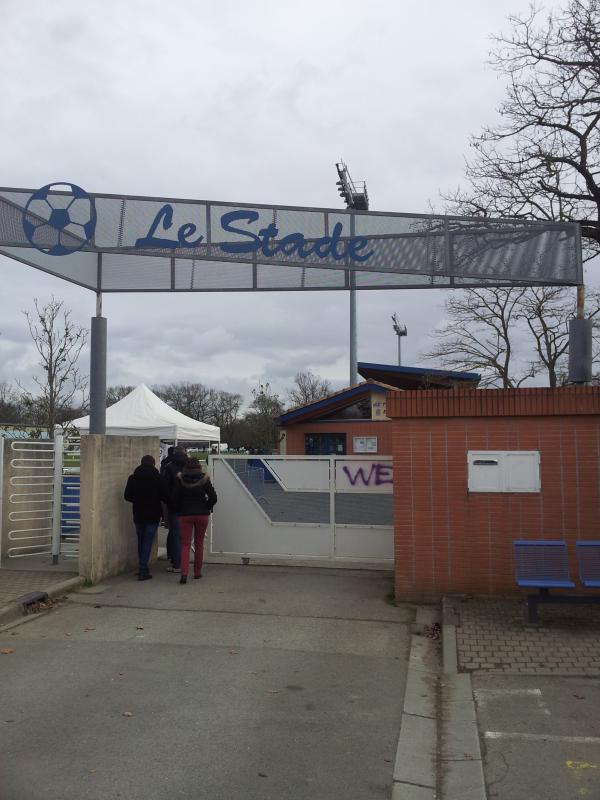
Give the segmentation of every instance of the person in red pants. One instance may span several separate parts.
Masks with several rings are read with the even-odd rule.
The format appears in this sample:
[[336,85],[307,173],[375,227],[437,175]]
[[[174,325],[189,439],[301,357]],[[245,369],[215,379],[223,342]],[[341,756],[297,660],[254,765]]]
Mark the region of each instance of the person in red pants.
[[194,578],[201,578],[204,538],[210,514],[217,501],[217,496],[209,478],[208,474],[204,473],[198,459],[192,457],[176,476],[172,496],[172,505],[179,520],[179,525],[181,544],[181,573],[180,584],[186,584],[188,576],[192,535],[194,535],[195,550],[194,561]]

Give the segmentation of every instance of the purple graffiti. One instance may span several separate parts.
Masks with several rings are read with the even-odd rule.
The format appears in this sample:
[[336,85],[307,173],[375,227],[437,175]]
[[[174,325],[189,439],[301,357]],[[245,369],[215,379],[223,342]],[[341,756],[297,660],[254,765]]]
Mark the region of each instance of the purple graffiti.
[[388,484],[392,484],[393,480],[392,465],[383,463],[373,463],[369,469],[362,467],[357,467],[353,476],[348,465],[343,465],[342,469],[345,473],[351,485],[354,486],[360,481],[362,485],[366,486]]

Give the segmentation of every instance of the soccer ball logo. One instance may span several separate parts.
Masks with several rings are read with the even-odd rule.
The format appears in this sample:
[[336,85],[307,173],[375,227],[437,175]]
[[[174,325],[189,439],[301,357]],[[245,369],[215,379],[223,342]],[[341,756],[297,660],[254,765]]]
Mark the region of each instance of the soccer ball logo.
[[89,241],[93,235],[96,223],[96,212],[93,200],[81,187],[70,183],[52,183],[41,188],[32,194],[23,212],[23,230],[29,242],[37,249],[49,255],[56,256],[66,255],[81,250]]

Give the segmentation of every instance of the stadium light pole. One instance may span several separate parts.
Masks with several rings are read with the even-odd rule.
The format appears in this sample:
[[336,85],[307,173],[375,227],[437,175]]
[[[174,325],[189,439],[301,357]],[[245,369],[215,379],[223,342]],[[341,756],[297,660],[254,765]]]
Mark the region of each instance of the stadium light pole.
[[397,313],[392,314],[393,328],[398,338],[398,366],[401,366],[401,345],[402,337],[407,335],[407,329],[406,325],[402,325],[398,322]]
[[[344,200],[348,209],[353,210],[369,210],[369,203],[366,182],[354,182],[351,178],[346,164],[341,161],[336,163],[338,178],[337,185],[339,194]],[[354,269],[348,269],[348,278],[350,297],[350,364],[349,385],[354,385],[358,382],[357,363],[357,327],[356,304],[356,277]],[[350,215],[350,235],[355,236],[355,214]]]

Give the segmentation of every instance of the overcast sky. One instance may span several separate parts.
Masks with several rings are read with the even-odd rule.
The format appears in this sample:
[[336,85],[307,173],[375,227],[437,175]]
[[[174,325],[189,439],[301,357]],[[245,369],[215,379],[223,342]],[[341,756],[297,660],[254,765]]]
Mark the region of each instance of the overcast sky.
[[[487,64],[491,34],[508,29],[507,15],[527,12],[526,0],[409,0],[275,1],[124,0],[0,0],[0,44],[3,66],[0,76],[0,185],[34,188],[56,181],[71,181],[87,191],[340,208],[334,163],[342,156],[355,179],[367,179],[372,210],[415,213],[443,207],[438,194],[461,183],[469,135],[495,119],[504,84]],[[145,294],[103,295],[109,330],[108,383],[195,381],[247,395],[261,379],[283,392],[297,371],[310,368],[340,387],[348,383],[348,296],[346,292],[302,293]],[[1,256],[0,380],[30,382],[37,363],[21,310],[31,308],[34,299],[62,298],[83,326],[95,312],[95,294]],[[358,292],[358,359],[395,364],[397,347],[389,316],[396,311],[409,330],[403,342],[403,364],[418,365],[431,329],[443,318],[443,290]]]

